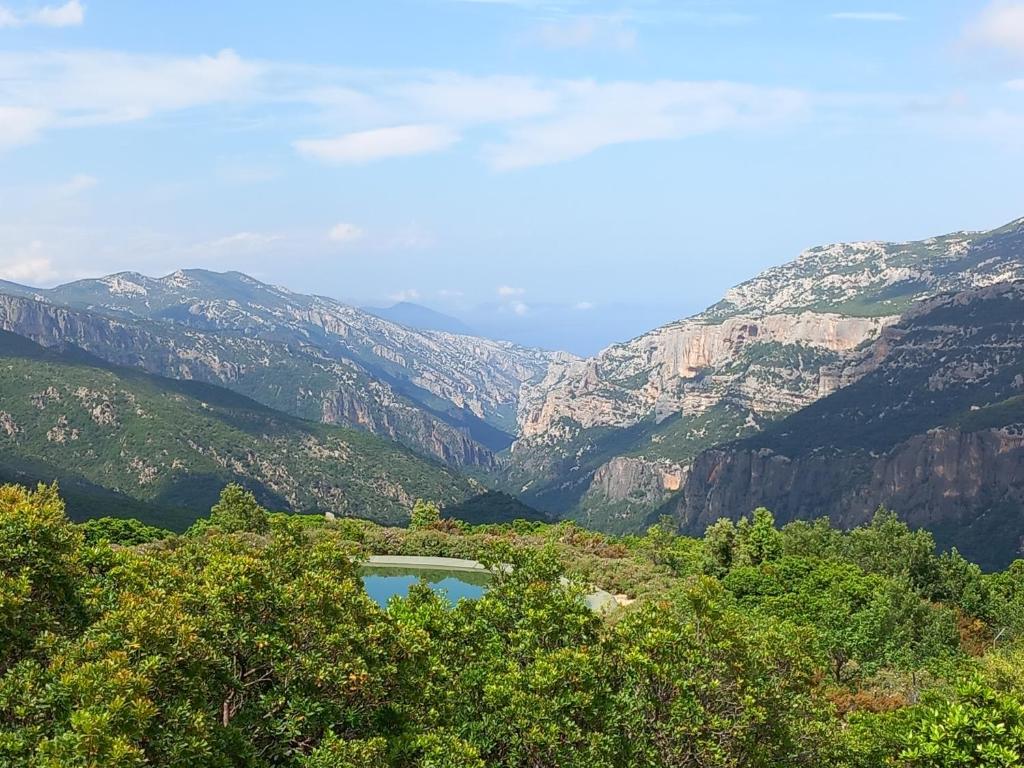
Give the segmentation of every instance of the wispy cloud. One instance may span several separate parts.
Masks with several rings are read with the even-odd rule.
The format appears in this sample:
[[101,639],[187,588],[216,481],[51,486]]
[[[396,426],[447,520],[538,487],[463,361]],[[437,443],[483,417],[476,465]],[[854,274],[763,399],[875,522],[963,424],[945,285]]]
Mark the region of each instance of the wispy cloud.
[[996,0],[985,7],[981,14],[966,29],[966,37],[969,43],[979,46],[988,47],[1024,57],[1024,0]]
[[830,14],[830,18],[837,20],[842,20],[872,22],[903,22],[908,20],[908,17],[900,13],[879,11],[848,11],[844,12],[838,12]]
[[47,111],[26,107],[0,106],[0,151],[33,142],[37,139],[43,130],[52,121],[52,117]]
[[[253,96],[252,88],[263,69],[262,65],[244,60],[232,51],[226,50],[212,56],[182,57],[147,56],[105,51],[87,51],[32,53],[10,52],[0,53],[0,103],[8,113],[0,123],[0,142],[21,143],[33,139],[45,128],[65,128],[127,122],[145,119],[157,114],[228,101],[245,101]],[[21,135],[21,142],[11,142],[8,124],[13,114],[15,139]]]
[[63,197],[72,197],[83,193],[94,188],[98,185],[99,181],[96,177],[86,174],[77,174],[65,182],[59,185],[56,190],[58,194]]
[[503,285],[498,287],[496,292],[499,297],[505,298],[522,295],[525,293],[524,289],[514,287],[507,285]]
[[1015,79],[1015,80],[1006,81],[1005,85],[1008,89],[1016,91],[1020,91],[1024,92],[1024,79]]
[[406,288],[393,293],[388,297],[393,301],[399,303],[404,302],[417,301],[421,295],[419,290],[415,288]]
[[19,248],[7,258],[0,261],[0,279],[27,284],[34,286],[42,286],[50,284],[58,278],[59,274],[51,259],[45,252],[44,244],[38,240],[34,240],[25,247]]
[[332,164],[360,164],[388,158],[426,154],[447,149],[459,141],[459,134],[451,128],[441,125],[404,125],[350,133],[333,138],[321,139],[303,139],[295,142],[295,148],[301,155]]
[[327,237],[331,242],[339,244],[349,244],[362,238],[365,234],[361,228],[349,222],[340,222],[332,227],[329,231]]
[[581,81],[561,84],[562,104],[558,116],[509,129],[505,140],[491,146],[486,154],[496,170],[508,170],[575,159],[607,146],[632,142],[674,139],[734,129],[755,127],[795,118],[809,107],[807,95],[795,90],[773,89],[730,83],[663,81],[650,83]]
[[248,252],[261,251],[272,245],[284,241],[284,236],[279,234],[247,231],[241,231],[193,246],[195,250],[210,252]]
[[591,47],[624,50],[635,48],[637,40],[637,31],[629,25],[624,17],[606,16],[588,16],[584,15],[561,20],[546,21],[537,27],[535,37],[540,44],[552,49],[585,48]]
[[79,0],[70,0],[64,4],[57,6],[44,6],[19,14],[12,11],[4,6],[0,6],[0,28],[12,28],[28,26],[39,26],[59,28],[64,27],[78,26],[84,23],[85,9]]

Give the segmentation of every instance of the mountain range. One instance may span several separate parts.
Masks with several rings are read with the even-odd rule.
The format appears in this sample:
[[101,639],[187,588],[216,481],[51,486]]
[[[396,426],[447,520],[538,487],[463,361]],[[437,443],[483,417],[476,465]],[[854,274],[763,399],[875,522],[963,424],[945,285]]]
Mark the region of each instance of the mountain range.
[[395,439],[456,466],[495,464],[494,455],[513,441],[520,384],[544,375],[549,361],[561,355],[485,339],[405,327],[325,297],[303,295],[262,283],[243,274],[185,270],[158,279],[125,272],[42,290],[7,283],[0,286],[0,327],[47,345],[70,343],[116,365],[137,366],[161,376],[202,381],[224,386],[289,415],[330,424],[349,425]]
[[529,504],[611,531],[637,530],[683,486],[693,460],[706,450],[752,435],[850,384],[865,371],[848,365],[919,302],[945,292],[969,290],[1024,278],[1024,219],[990,232],[962,232],[917,242],[897,243],[861,242],[812,248],[794,259],[730,290],[721,301],[693,317],[665,325],[628,342],[612,346],[590,359],[553,360],[544,379],[525,384],[520,399],[519,438],[513,447],[505,482]]
[[[85,496],[145,501],[155,516],[202,502],[178,492],[190,485],[205,489],[231,478],[247,481],[276,506],[402,520],[411,497],[427,494],[453,508],[466,503],[481,520],[540,513],[615,532],[638,531],[667,513],[687,532],[700,532],[711,520],[767,504],[784,520],[828,515],[845,525],[856,525],[882,503],[988,564],[1002,564],[1024,544],[1024,447],[1021,443],[1024,327],[1024,219],[988,232],[964,232],[906,243],[858,242],[817,247],[734,288],[704,312],[664,325],[588,358],[478,337],[449,317],[413,306],[366,311],[329,298],[295,293],[240,274],[185,269],[157,279],[126,272],[43,290],[0,282],[0,329],[7,331],[9,384],[0,396],[0,439],[7,439],[3,472],[67,477]],[[130,414],[128,395],[79,395],[75,392],[134,392],[142,377],[152,391],[171,392],[140,410],[174,413],[158,440],[143,416]],[[114,401],[125,434],[149,433],[145,449],[95,421],[92,411]],[[75,386],[46,401],[46,378],[63,382],[62,365]],[[228,403],[213,422],[199,421],[212,403]],[[187,452],[180,422],[205,451]],[[344,462],[322,446],[338,442],[349,446]],[[45,348],[17,347],[15,335]]]
[[319,424],[290,417],[223,388],[199,382],[158,377],[134,368],[114,366],[74,347],[44,348],[21,336],[0,331],[0,477],[7,481],[32,482],[58,479],[73,515],[79,518],[113,513],[129,515],[165,527],[183,529],[214,502],[225,484],[238,481],[251,489],[269,508],[359,516],[383,522],[402,522],[415,498],[432,498],[450,507],[483,494],[484,489],[438,461],[426,460],[401,445],[352,428]]

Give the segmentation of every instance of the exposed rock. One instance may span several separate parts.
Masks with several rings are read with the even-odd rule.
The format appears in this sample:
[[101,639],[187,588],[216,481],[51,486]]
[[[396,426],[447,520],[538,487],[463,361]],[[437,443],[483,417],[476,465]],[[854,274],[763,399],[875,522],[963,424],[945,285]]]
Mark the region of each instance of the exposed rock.
[[21,429],[10,414],[5,411],[0,411],[0,431],[9,438],[15,438]]
[[[526,500],[552,512],[581,515],[605,503],[608,517],[635,516],[638,527],[652,510],[628,499],[645,498],[657,503],[650,477],[642,472],[624,474],[620,482],[610,483],[606,467],[619,467],[612,457],[625,455],[687,466],[700,451],[752,434],[869,375],[900,341],[902,330],[892,327],[904,312],[939,292],[982,288],[1024,277],[1024,219],[992,232],[955,234],[913,243],[849,243],[810,249],[796,259],[730,290],[722,301],[694,317],[664,326],[623,344],[615,344],[590,360],[553,359],[543,379],[523,386],[518,413],[520,437],[513,449],[510,478],[527,492]],[[996,362],[958,361],[934,370],[928,389],[987,380]]]

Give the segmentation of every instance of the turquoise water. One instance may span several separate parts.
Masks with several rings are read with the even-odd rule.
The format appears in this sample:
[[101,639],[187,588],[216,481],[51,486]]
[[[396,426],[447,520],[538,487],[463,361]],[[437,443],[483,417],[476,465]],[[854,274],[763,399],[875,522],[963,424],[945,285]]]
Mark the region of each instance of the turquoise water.
[[482,596],[490,579],[490,574],[436,569],[416,569],[384,567],[364,567],[361,571],[362,580],[368,595],[382,607],[386,607],[388,600],[394,596],[407,596],[410,587],[423,579],[432,590],[442,595],[453,605],[461,599],[475,599]]

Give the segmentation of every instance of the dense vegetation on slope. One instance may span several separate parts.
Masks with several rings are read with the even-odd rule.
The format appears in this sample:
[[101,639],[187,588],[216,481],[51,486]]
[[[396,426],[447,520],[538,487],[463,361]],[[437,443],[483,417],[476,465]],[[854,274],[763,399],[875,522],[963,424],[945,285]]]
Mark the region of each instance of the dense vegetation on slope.
[[80,351],[48,350],[20,337],[0,331],[0,475],[9,479],[52,481],[57,478],[70,493],[71,513],[78,518],[108,514],[131,514],[161,526],[182,530],[213,503],[224,484],[237,480],[255,491],[263,503],[276,509],[364,516],[384,522],[402,523],[417,496],[434,498],[446,505],[467,500],[483,490],[437,462],[422,458],[402,446],[357,430],[302,421],[274,411],[227,390],[205,384],[160,378],[134,369],[112,367]]
[[[912,532],[885,512],[865,527],[843,535],[823,523],[797,523],[778,530],[765,510],[738,524],[720,522],[701,540],[678,537],[657,525],[645,535],[616,539],[566,524],[521,523],[470,528],[432,516],[414,530],[382,528],[367,522],[268,515],[240,488],[228,488],[210,516],[185,536],[167,538],[145,527],[94,521],[82,530],[68,523],[56,490],[0,489],[0,763],[14,767],[289,766],[308,768],[646,767],[722,768],[1015,766],[1024,760],[1024,561],[989,577],[955,554],[937,556],[928,533]],[[452,606],[423,585],[382,610],[365,595],[355,566],[368,552],[467,556],[505,564],[482,599]],[[580,599],[587,583],[622,592],[624,607],[607,618],[591,613]]]

